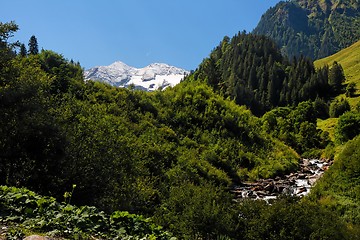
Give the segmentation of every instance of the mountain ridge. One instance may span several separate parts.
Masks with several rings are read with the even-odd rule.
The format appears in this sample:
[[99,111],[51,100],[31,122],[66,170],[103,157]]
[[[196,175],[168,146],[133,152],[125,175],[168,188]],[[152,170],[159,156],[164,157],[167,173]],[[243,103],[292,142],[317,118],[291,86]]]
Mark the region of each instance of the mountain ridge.
[[107,66],[97,66],[84,71],[85,80],[92,80],[104,82],[109,84],[113,86],[122,87],[127,87],[132,86],[138,89],[149,91],[165,88],[169,86],[174,86],[180,82],[190,71],[180,68],[164,63],[153,63],[141,68],[132,67],[121,61],[117,61]]
[[293,0],[291,1],[281,1],[276,6],[269,9],[261,18],[253,33],[258,34],[263,34],[275,40],[278,45],[284,54],[290,57],[303,55],[315,59],[323,58],[333,54],[349,46],[360,39],[360,6],[358,0],[322,0],[318,1],[310,0]]

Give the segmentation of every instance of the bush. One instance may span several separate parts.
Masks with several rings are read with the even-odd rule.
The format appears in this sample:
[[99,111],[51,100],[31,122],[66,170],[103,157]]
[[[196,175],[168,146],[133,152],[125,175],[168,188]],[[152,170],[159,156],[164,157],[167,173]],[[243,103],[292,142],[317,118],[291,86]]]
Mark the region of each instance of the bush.
[[356,91],[356,84],[355,82],[351,82],[347,85],[346,90],[345,94],[346,96],[347,97],[353,97]]
[[281,239],[350,239],[346,226],[336,214],[316,204],[306,201],[299,202],[297,198],[289,197],[285,196],[275,201],[270,205],[264,202],[254,201],[245,201],[240,207],[240,216],[245,230],[241,239],[268,239],[270,240]]
[[345,113],[345,112],[350,111],[350,106],[347,100],[345,99],[341,99],[340,101],[336,99],[336,100],[333,101],[330,106],[330,111],[329,113],[331,118],[336,118],[340,116]]
[[[360,135],[346,144],[334,163],[331,167],[317,183],[311,192],[310,197],[314,200],[318,200],[318,202],[330,209],[336,214],[340,216],[350,224],[360,225],[360,160]],[[359,226],[356,227],[360,230]],[[353,239],[359,239],[358,237]]]
[[335,137],[338,142],[343,143],[354,138],[356,136],[360,134],[360,113],[352,112],[348,112],[340,116],[340,117],[335,129]]

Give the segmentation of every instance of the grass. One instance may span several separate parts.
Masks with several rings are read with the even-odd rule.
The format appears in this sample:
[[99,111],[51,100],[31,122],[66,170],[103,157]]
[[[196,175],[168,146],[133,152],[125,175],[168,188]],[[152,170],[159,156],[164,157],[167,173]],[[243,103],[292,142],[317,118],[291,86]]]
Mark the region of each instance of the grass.
[[317,127],[323,131],[327,131],[328,132],[331,139],[333,141],[335,140],[335,136],[334,135],[335,131],[335,127],[338,121],[338,118],[329,118],[324,120],[320,119],[317,120]]
[[[352,109],[360,102],[360,41],[359,41],[349,47],[342,50],[335,54],[325,58],[315,61],[314,63],[317,68],[327,65],[331,66],[334,61],[336,61],[342,65],[346,79],[345,85],[353,81],[356,85],[356,90],[355,97],[347,98]],[[344,94],[338,96],[338,98],[346,98]]]

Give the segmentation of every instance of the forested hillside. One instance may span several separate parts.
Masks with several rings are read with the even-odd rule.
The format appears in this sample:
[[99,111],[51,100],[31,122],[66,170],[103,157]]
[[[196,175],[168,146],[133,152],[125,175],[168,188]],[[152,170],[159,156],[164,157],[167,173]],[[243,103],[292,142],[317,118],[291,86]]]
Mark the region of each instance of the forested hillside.
[[267,111],[279,106],[295,106],[303,101],[319,99],[319,101],[325,102],[332,97],[337,95],[341,90],[344,79],[342,67],[337,64],[332,65],[330,71],[328,65],[320,69],[316,70],[311,60],[303,57],[297,58],[295,57],[290,60],[283,56],[273,41],[266,37],[243,33],[239,33],[232,38],[225,37],[223,40],[200,65],[198,70],[194,74],[194,79],[204,79],[208,85],[212,86],[214,90],[224,96],[234,100],[237,104],[248,106],[255,114],[260,115]]
[[279,3],[274,7],[269,9],[262,17],[257,27],[254,29],[253,33],[258,34],[263,34],[275,40],[276,44],[280,47],[282,52],[289,57],[303,55],[315,59],[326,57],[354,43],[360,39],[360,15],[359,10],[360,6],[358,0],[297,0],[283,1]]

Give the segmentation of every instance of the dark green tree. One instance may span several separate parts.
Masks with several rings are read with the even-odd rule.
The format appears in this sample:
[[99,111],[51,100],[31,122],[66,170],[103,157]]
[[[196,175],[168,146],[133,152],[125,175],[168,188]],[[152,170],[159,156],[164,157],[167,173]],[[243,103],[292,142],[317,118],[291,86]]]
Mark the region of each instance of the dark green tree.
[[28,44],[29,50],[29,54],[33,55],[37,55],[39,52],[37,39],[34,35],[32,36],[31,37]]
[[330,87],[333,89],[331,90],[335,93],[338,93],[342,88],[342,84],[345,80],[345,77],[343,69],[341,65],[335,61],[329,71],[329,79],[328,79]]
[[345,93],[346,97],[353,97],[356,91],[356,83],[354,82],[350,82],[346,87],[346,91]]
[[16,42],[14,43],[9,42],[9,40],[14,34],[18,29],[18,25],[15,24],[15,22],[4,23],[0,22],[0,69],[5,68],[5,66],[9,64],[9,60],[15,56],[14,48],[17,44]]
[[329,107],[324,100],[317,97],[313,103],[313,106],[316,113],[316,117],[318,118],[325,119],[329,117]]
[[20,54],[19,52],[20,56],[24,57],[27,56],[27,50],[25,44],[21,44],[20,49]]
[[348,112],[339,117],[339,120],[336,126],[335,131],[336,140],[343,143],[354,138],[355,137],[360,134],[360,113],[354,112]]
[[330,116],[335,118],[340,116],[345,113],[345,112],[350,111],[350,106],[347,100],[345,99],[338,100],[336,99],[331,103],[329,112]]

